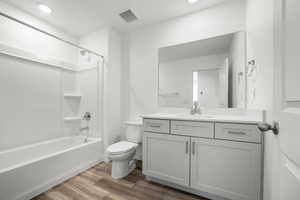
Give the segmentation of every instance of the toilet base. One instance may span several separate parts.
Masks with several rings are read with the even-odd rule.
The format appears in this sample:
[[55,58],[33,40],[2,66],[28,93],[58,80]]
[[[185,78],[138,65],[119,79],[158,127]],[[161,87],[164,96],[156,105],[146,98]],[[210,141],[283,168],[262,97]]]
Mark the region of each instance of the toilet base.
[[136,167],[136,161],[134,160],[129,161],[129,164],[128,161],[120,161],[116,160],[118,161],[112,161],[112,178],[116,179],[120,179],[125,177],[131,173]]

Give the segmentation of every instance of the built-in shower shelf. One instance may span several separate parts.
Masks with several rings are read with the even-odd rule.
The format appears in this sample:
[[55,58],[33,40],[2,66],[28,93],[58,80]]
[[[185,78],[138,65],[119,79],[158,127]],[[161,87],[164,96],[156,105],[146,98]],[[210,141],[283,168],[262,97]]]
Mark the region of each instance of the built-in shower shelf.
[[66,122],[74,122],[81,121],[81,118],[79,117],[65,117],[64,120]]
[[64,98],[69,99],[67,98],[72,99],[81,99],[82,96],[79,94],[65,93],[64,96]]

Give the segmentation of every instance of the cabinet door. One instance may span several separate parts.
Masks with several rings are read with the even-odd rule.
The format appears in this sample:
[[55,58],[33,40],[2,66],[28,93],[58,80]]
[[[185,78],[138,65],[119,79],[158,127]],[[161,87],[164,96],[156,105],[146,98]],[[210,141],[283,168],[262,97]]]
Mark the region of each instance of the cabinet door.
[[226,141],[209,139],[191,138],[191,187],[195,189],[210,193],[234,200],[260,200],[261,178],[261,145],[257,144],[238,142]]
[[180,185],[187,186],[189,185],[189,163],[190,139],[189,137],[160,134],[144,132],[143,141],[143,172],[145,175],[160,179]]

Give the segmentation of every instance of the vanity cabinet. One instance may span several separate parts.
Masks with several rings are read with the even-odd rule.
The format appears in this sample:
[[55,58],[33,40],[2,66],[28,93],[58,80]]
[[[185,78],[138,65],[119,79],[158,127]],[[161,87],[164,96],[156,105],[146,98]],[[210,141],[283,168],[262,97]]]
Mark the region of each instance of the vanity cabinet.
[[230,199],[239,200],[258,200],[260,197],[260,175],[261,145],[257,144],[236,142],[231,141],[197,138],[192,138],[191,141],[192,146],[191,159],[191,187],[197,190],[213,194]]
[[145,167],[144,173],[149,176],[159,178],[159,179],[175,183],[179,185],[189,186],[189,161],[190,157],[189,153],[190,149],[190,138],[182,136],[174,136],[162,134],[152,133],[146,133],[143,138],[143,150],[144,154],[143,158],[143,164]]
[[152,122],[158,123],[149,119],[144,119],[143,152],[143,173],[148,177],[168,182],[175,187],[184,186],[181,189],[198,194],[212,194],[214,197],[206,196],[213,199],[216,196],[226,199],[239,200],[261,200],[261,172],[262,146],[261,134],[256,127],[256,125],[250,124],[219,123],[217,122],[203,122],[172,120],[163,120],[164,124],[170,124],[169,133],[166,130],[166,126],[162,126],[164,131],[147,131]]

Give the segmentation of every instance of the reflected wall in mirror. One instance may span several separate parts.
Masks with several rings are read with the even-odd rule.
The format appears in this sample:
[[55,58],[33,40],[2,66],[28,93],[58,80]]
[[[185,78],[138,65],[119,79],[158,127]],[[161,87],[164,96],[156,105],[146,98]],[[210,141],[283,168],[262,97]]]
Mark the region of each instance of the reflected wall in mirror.
[[160,48],[159,51],[159,79],[158,102],[160,106],[177,107],[190,107],[194,102],[198,102],[201,107],[208,108],[245,108],[246,102],[246,81],[245,77],[246,65],[246,44],[244,31],[234,33],[178,45]]

